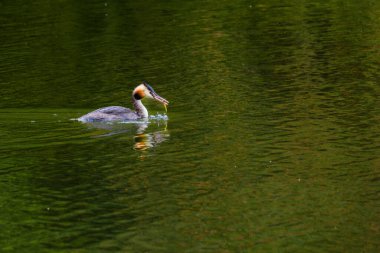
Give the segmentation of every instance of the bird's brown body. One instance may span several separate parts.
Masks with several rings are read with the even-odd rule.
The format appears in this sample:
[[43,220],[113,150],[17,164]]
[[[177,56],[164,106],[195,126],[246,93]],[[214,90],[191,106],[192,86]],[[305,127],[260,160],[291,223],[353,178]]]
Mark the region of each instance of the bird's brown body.
[[142,104],[141,99],[145,97],[151,98],[162,103],[166,106],[169,102],[165,99],[161,97],[155,92],[151,86],[144,82],[135,88],[132,94],[132,100],[135,111],[128,108],[123,107],[119,106],[114,106],[104,107],[91,112],[77,119],[82,122],[96,122],[119,121],[123,121],[144,119],[148,118],[148,112],[144,105]]

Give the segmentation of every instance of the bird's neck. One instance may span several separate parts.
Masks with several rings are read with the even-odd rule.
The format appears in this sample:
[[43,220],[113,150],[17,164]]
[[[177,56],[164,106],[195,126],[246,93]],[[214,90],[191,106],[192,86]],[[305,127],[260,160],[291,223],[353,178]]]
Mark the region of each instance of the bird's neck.
[[132,96],[133,104],[133,105],[137,114],[142,118],[148,118],[148,112],[144,105],[142,104],[141,100],[137,100],[133,97]]

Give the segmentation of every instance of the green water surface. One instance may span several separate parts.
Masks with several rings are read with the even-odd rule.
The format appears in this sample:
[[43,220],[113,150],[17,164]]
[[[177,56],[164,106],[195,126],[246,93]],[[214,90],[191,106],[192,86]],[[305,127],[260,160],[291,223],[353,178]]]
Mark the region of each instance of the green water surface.
[[[64,253],[139,252],[380,252],[380,2],[375,0],[263,1],[234,0],[144,1],[5,0],[0,3],[0,252],[60,252]],[[160,95],[170,101],[167,120],[152,120],[148,123],[88,125],[72,120],[96,108],[111,105],[130,106],[131,91],[143,80],[149,82]],[[151,114],[165,114],[162,105],[144,100]]]

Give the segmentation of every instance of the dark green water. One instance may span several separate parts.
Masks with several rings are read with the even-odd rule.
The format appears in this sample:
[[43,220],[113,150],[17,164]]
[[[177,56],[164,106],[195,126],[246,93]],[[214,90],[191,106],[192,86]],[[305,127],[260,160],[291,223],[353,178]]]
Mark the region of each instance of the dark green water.
[[[36,1],[4,0],[0,4],[0,252],[330,252],[380,252],[380,1],[358,1],[231,1],[72,1]],[[168,121],[153,121],[149,124],[126,124],[90,126],[71,120],[93,109],[109,105],[130,106],[131,90],[143,80],[148,80],[158,93],[170,101]],[[164,113],[161,105],[146,103],[151,113]]]

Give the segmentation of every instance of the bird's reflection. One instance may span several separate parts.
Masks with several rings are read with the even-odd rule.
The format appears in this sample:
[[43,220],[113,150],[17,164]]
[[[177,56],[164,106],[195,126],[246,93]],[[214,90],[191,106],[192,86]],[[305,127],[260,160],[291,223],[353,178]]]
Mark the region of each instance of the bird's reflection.
[[158,131],[150,133],[144,133],[136,134],[134,137],[134,149],[143,151],[153,147],[157,146],[168,139],[169,135],[167,130],[162,130],[164,131]]
[[110,137],[109,136],[133,133],[133,141],[134,139],[133,149],[139,151],[146,151],[151,148],[157,147],[159,144],[168,140],[170,136],[169,132],[167,129],[167,122],[135,122],[131,122],[125,123],[121,122],[117,123],[108,123],[92,122],[84,123],[92,129],[106,130],[106,133],[98,134],[94,138]]

